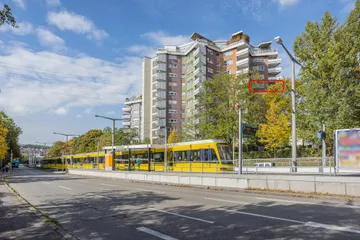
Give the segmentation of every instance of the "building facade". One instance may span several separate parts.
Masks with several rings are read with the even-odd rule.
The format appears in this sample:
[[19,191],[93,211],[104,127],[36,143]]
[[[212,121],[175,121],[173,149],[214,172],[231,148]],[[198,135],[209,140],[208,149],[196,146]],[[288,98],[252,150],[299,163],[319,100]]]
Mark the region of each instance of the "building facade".
[[236,75],[249,73],[255,69],[259,72],[262,78],[270,80],[277,79],[281,71],[281,59],[278,58],[278,52],[271,48],[271,41],[261,43],[255,46],[250,44],[249,37],[241,31],[231,35],[231,40],[216,41],[212,41],[197,33],[191,35],[192,42],[179,46],[166,46],[156,51],[156,56],[150,58],[146,56],[143,60],[143,73],[142,77],[143,87],[143,95],[142,104],[144,109],[143,114],[143,123],[144,135],[148,136],[152,142],[165,143],[165,138],[174,129],[180,130],[182,125],[186,121],[196,121],[193,117],[197,110],[198,101],[198,97],[201,91],[202,82],[213,77],[213,75],[224,71]]
[[125,105],[123,109],[122,108],[123,113],[122,118],[125,119],[122,123],[124,128],[128,128],[136,131],[137,135],[133,140],[137,141],[137,142],[145,140],[142,134],[142,118],[141,120],[142,112],[142,96],[135,96],[137,97],[126,98]]

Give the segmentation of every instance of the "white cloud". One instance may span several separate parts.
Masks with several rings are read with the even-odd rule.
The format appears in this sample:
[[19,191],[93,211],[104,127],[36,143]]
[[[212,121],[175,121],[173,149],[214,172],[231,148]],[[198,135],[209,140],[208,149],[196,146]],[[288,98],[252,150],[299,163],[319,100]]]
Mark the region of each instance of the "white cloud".
[[24,1],[25,0],[12,0],[13,2],[21,8],[24,9],[26,8]]
[[344,13],[348,14],[354,9],[355,5],[355,0],[340,0],[341,4],[345,5],[344,6],[341,10],[342,13]]
[[133,45],[126,49],[130,52],[136,53],[141,55],[144,56],[151,56],[155,55],[156,51],[156,48],[144,45]]
[[97,41],[103,40],[110,36],[104,30],[98,29],[92,21],[85,17],[72,12],[64,11],[58,12],[49,12],[48,17],[48,22],[53,25],[64,31],[65,30],[72,31],[78,34],[84,34],[89,39],[93,39]]
[[[6,108],[7,111],[16,115],[27,114],[31,114],[50,111],[59,114],[69,111],[72,107],[85,107],[90,108],[101,105],[121,105],[130,92],[133,94],[141,94],[141,59],[136,57],[124,57],[122,62],[119,64],[92,57],[85,56],[79,57],[72,57],[51,52],[45,51],[36,51],[18,46],[13,47],[11,45],[6,48],[5,54],[0,53],[0,80],[2,84],[0,98],[0,107]],[[85,111],[91,113],[91,108]]]
[[300,0],[273,0],[281,6],[279,7],[285,7],[297,4]]
[[25,35],[29,34],[33,32],[33,27],[31,23],[27,22],[19,22],[21,23],[17,23],[18,27],[19,28],[15,28],[9,25],[4,25],[0,27],[0,32],[10,32],[16,35]]
[[189,42],[192,40],[187,36],[182,35],[178,35],[172,36],[167,34],[162,31],[159,31],[155,32],[149,32],[142,35],[144,37],[149,41],[152,42],[148,45],[133,45],[126,49],[130,52],[135,53],[136,53],[142,56],[151,56],[155,55],[156,49],[165,45],[181,45]]
[[155,43],[155,44],[166,45],[181,45],[190,42],[191,40],[188,36],[180,35],[172,36],[168,35],[162,31],[159,31],[155,32],[149,32],[144,34],[143,36],[144,36]]
[[91,114],[93,112],[92,108],[89,108],[85,109],[84,113]]
[[61,5],[60,0],[46,0],[47,5],[50,7],[56,7]]
[[81,114],[77,114],[76,117],[77,118],[82,118],[82,115]]
[[57,108],[54,112],[55,114],[63,116],[67,114],[68,113],[68,109],[64,107],[61,107]]
[[65,43],[65,41],[61,38],[57,36],[50,31],[44,28],[39,27],[38,29],[37,27],[37,36],[39,41],[42,46],[49,47],[53,47],[56,49],[60,49],[64,47]]

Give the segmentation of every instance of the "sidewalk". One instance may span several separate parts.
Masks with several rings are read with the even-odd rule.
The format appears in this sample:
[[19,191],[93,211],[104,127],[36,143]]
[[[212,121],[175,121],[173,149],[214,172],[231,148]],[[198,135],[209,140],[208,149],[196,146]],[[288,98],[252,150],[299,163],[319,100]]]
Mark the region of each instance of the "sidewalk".
[[[18,239],[22,240],[27,239],[38,240],[36,239],[45,240],[57,240],[64,239],[61,235],[54,230],[46,223],[45,223],[43,218],[38,215],[34,211],[30,209],[28,204],[19,199],[6,185],[2,177],[0,179],[0,239],[3,240],[14,239]],[[1,171],[0,176],[3,175]],[[5,177],[7,174],[4,174]]]

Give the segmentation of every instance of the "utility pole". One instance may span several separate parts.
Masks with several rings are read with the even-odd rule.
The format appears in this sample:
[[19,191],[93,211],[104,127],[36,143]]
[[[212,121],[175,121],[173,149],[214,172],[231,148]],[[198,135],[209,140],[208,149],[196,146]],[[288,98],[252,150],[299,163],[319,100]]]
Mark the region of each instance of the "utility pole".
[[168,130],[167,128],[167,124],[165,124],[166,128],[165,126],[165,146],[164,161],[164,172],[167,172],[167,141],[168,143],[167,138],[167,134]]
[[[324,169],[326,166],[326,141],[325,126],[325,122],[323,122],[322,127],[322,168]],[[330,168],[332,167],[330,166],[329,166]]]
[[243,162],[242,155],[242,123],[242,108],[239,108],[239,133],[238,150],[238,163],[239,169],[238,174],[241,175],[242,173]]
[[[95,117],[97,117],[107,119],[112,121],[112,170],[115,170],[115,150],[114,146],[115,142],[115,121],[122,121],[127,119],[125,119],[113,118],[99,115],[95,115]],[[130,165],[130,155],[129,157],[129,167]]]

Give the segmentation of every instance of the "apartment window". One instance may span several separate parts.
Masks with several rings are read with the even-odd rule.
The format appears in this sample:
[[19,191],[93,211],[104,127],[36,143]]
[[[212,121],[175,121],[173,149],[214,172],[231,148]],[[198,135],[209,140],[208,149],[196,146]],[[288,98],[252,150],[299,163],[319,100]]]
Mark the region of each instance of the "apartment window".
[[227,73],[232,74],[233,72],[231,68],[230,70],[226,71]]
[[175,119],[169,119],[169,123],[177,123],[177,120]]
[[169,109],[168,112],[171,113],[177,113],[177,110],[173,109]]
[[212,64],[213,62],[214,61],[210,58],[207,58],[207,62]]
[[207,68],[207,70],[209,73],[213,73],[213,69],[211,68]]
[[177,77],[177,74],[175,73],[169,73],[169,77]]
[[227,60],[229,61],[224,61],[223,63],[223,67],[224,66],[232,65],[233,64],[233,60]]
[[169,64],[169,68],[177,68],[177,64]]
[[207,53],[210,53],[208,54],[213,55],[213,50],[209,49],[207,49]]
[[220,55],[220,53],[216,53],[216,56],[219,57]]
[[173,55],[169,55],[169,59],[173,60],[177,60],[178,59],[177,56]]
[[219,66],[220,66],[220,62],[217,62],[216,65]]
[[169,82],[169,86],[176,87],[177,85],[177,83],[175,82]]
[[228,51],[223,54],[224,57],[231,56],[233,55],[233,51],[231,50],[232,51]]
[[169,100],[169,104],[172,105],[178,104],[177,103],[177,101],[175,100]]
[[171,96],[175,96],[176,94],[176,92],[170,91],[169,92],[170,97]]
[[260,74],[260,79],[264,79],[264,74]]

